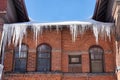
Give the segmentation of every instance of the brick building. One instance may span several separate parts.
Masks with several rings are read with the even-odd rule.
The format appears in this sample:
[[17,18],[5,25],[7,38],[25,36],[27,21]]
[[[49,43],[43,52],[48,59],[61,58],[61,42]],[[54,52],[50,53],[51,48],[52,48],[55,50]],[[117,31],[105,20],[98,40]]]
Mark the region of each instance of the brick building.
[[[5,47],[4,55],[0,55],[4,57],[5,58],[2,57],[1,62],[3,63],[4,61],[3,80],[119,80],[120,78],[120,59],[119,61],[120,55],[119,56],[120,46],[120,35],[119,26],[120,26],[119,22],[120,16],[119,12],[120,8],[120,1],[118,0],[97,0],[95,10],[93,17],[94,20],[99,21],[104,24],[109,22],[110,23],[114,23],[115,25],[113,31],[110,36],[111,36],[111,41],[107,36],[104,40],[101,36],[98,40],[99,44],[96,43],[96,39],[94,35],[94,31],[90,29],[87,29],[82,35],[78,34],[75,40],[76,41],[73,41],[68,26],[73,22],[62,25],[62,27],[63,28],[56,31],[56,26],[52,23],[48,24],[52,26],[52,30],[44,28],[42,35],[38,35],[37,40],[33,39],[34,33],[29,26],[26,30],[27,34],[27,35],[23,37],[21,45],[22,46],[15,46],[14,44],[10,44],[10,45]],[[9,25],[17,23],[29,22],[29,20],[25,6],[24,1],[25,0],[1,0],[0,3],[0,31],[1,31],[0,35],[2,36],[4,23]],[[57,25],[61,25],[61,23],[56,23]],[[21,47],[20,55],[19,53],[19,49]],[[44,26],[47,25],[46,23]]]

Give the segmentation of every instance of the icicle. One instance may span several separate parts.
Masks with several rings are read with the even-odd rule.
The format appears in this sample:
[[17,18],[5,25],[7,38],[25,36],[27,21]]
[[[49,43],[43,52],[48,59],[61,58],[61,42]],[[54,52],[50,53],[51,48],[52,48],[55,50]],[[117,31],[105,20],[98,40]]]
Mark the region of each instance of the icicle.
[[85,31],[86,25],[85,24],[81,24],[79,28],[79,31],[82,36]]
[[42,34],[43,30],[43,26],[36,24],[37,25],[33,25],[32,27],[34,34],[34,40],[36,41],[36,45],[37,45],[37,41],[39,34]]
[[[1,37],[1,42],[0,42],[0,53],[2,51],[2,48],[3,47],[2,44],[3,44],[4,36],[5,35],[5,30],[3,28],[2,37]],[[0,54],[1,54],[1,53]]]
[[105,26],[103,24],[101,27],[100,35],[101,33],[100,37],[104,39],[105,37]]
[[97,45],[98,43],[98,36],[99,34],[98,29],[96,25],[93,25],[93,31],[96,41]]
[[37,44],[37,40],[38,30],[37,31],[38,26],[37,28],[35,24],[32,28],[34,33],[34,39],[36,42]]
[[20,25],[21,29],[19,35],[19,57],[21,54],[20,55],[21,50],[21,46],[23,38],[26,33],[26,30],[27,26]]
[[111,27],[110,26],[106,26],[106,30],[105,28],[106,32],[106,33],[109,38],[109,40],[111,40],[111,36],[110,31],[111,33]]
[[76,30],[78,30],[78,26],[73,24],[71,25],[70,26],[70,31],[72,35],[72,39],[74,43],[75,42],[77,35],[78,31]]
[[8,32],[6,33],[10,34],[6,37],[8,37],[8,45],[12,44],[11,43],[11,40],[13,32],[13,29],[12,28],[8,26]]
[[[13,24],[5,24],[3,28],[3,30],[1,42],[0,46],[2,46],[2,48],[0,48],[0,49],[4,49],[8,41],[8,45],[12,44],[11,43],[11,42],[13,36],[13,43],[16,47],[19,41],[19,52],[20,54],[21,46],[20,48],[22,41],[23,37],[26,33],[26,30],[27,26],[26,25],[22,25],[21,23],[21,25]],[[3,52],[5,51],[3,50],[2,50]]]
[[3,55],[4,53],[4,49],[7,43],[7,39],[8,31],[8,26],[7,26],[3,28],[3,32],[1,42],[1,47],[2,51],[1,49]]
[[59,27],[60,26],[56,25],[56,30],[58,34],[59,31]]

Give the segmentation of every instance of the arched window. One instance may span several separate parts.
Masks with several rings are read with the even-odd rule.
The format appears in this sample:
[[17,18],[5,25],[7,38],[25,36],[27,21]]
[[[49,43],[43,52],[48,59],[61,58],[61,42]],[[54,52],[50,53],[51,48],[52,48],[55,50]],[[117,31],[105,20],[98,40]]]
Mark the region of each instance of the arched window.
[[26,70],[26,68],[27,64],[26,66],[27,62],[27,58],[28,46],[24,44],[21,45],[21,50],[19,55],[19,47],[17,47],[15,48],[14,59],[14,72],[25,72]]
[[103,67],[103,56],[104,50],[99,46],[92,46],[92,48],[91,46],[89,50],[90,56],[90,60],[91,66],[90,64],[91,68],[91,72],[103,72],[104,68]]
[[37,47],[37,71],[44,72],[49,72],[50,71],[51,63],[51,53],[50,55],[51,51],[51,47],[50,46],[46,44],[43,44]]

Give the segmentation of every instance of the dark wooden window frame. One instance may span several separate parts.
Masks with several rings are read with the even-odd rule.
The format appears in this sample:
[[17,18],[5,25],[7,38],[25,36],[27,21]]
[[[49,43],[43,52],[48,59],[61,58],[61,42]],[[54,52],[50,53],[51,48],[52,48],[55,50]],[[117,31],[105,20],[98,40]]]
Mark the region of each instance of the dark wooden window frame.
[[[21,71],[16,71],[15,68],[15,60],[18,59],[26,59],[26,68],[24,72],[28,71],[27,70],[27,66],[28,58],[28,50],[29,48],[27,44],[22,43],[21,48],[23,44],[24,45],[28,48],[27,49],[26,51],[22,51],[21,49],[21,52],[27,52],[26,57],[27,58],[20,58],[22,57],[18,58],[15,58],[15,51],[16,53],[15,49],[14,49],[13,62],[13,72],[20,72],[21,74]],[[20,46],[18,46],[14,48],[16,48]],[[18,51],[19,51],[19,50],[18,49]]]
[[[89,53],[90,63],[90,72],[93,73],[94,73],[92,70],[92,61],[102,61],[102,72],[104,72],[104,50],[101,46],[97,45],[94,45],[89,48]],[[102,55],[102,59],[91,59],[91,56],[92,52],[91,54],[90,49],[92,49],[93,48],[98,48],[102,50],[103,51]],[[102,73],[100,72],[94,72],[97,73]]]
[[[68,66],[68,72],[73,73],[81,73],[82,71],[82,55],[69,55],[68,58],[69,59]],[[72,63],[72,58],[77,58],[77,62],[74,61],[74,59]]]
[[[50,54],[50,58],[49,59],[50,59],[50,63],[48,64],[50,64],[49,69],[50,67],[49,71],[41,71],[44,72],[50,72],[51,70],[51,56],[52,58],[51,54],[52,48],[49,44],[43,43],[39,45],[38,45],[36,49],[36,56],[37,54],[36,63],[36,71],[39,72],[40,72],[38,69],[38,57],[39,59],[38,55],[41,53],[37,53],[40,52],[38,49],[40,46],[45,45],[49,47],[50,48],[50,52],[49,52],[46,50],[42,51],[41,54],[42,54],[46,53]],[[46,59],[48,58],[42,58],[41,56],[41,59]]]

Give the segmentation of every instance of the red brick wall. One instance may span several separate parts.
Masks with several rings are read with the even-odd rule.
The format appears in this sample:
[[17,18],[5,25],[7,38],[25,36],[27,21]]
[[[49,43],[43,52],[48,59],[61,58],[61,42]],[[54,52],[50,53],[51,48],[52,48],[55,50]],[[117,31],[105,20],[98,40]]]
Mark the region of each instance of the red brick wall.
[[0,0],[0,30],[4,22],[3,17],[6,13],[7,9],[7,0]]
[[62,79],[63,80],[116,80],[115,77],[111,74],[108,75],[104,74],[98,74],[100,75],[92,74],[65,74]]
[[[10,76],[9,74],[5,75],[4,80],[61,80],[61,74],[37,74],[35,73],[35,74],[33,73],[33,74],[11,74]],[[34,75],[33,74],[34,74]]]
[[92,76],[88,79],[91,80],[116,80],[116,77],[111,75],[107,75],[105,76]]
[[90,72],[90,66],[89,55],[87,54],[83,54],[82,57],[82,72]]
[[[37,45],[36,44],[34,39],[33,38],[33,32],[32,32],[28,30],[28,34],[26,39],[25,37],[23,43],[26,43],[29,47],[28,55],[27,68],[27,72],[34,72],[36,71],[36,49],[39,44],[45,43],[49,44],[52,48],[51,57],[52,55],[51,62],[51,70],[54,72],[58,71],[63,72],[68,72],[68,66],[69,64],[68,55],[75,55],[80,54],[82,57],[82,72],[85,73],[87,72],[88,74],[90,71],[90,67],[89,54],[89,50],[90,46],[95,45],[96,45],[95,39],[93,35],[92,31],[88,30],[86,33],[81,36],[82,35],[78,35],[75,42],[72,41],[71,36],[71,35],[68,29],[63,29],[62,31],[56,32],[56,30],[48,31],[47,30],[38,38]],[[99,44],[104,50],[104,68],[105,72],[114,72],[115,68],[114,56],[115,54],[113,50],[113,42],[111,42],[107,40],[99,39]],[[49,73],[47,74],[40,73],[40,74],[35,73],[35,74],[33,73],[31,77],[29,79],[29,74],[26,73],[25,75],[23,74],[18,74],[10,75],[7,73],[4,78],[6,80],[35,80],[33,79],[37,80],[40,76],[41,80],[48,80],[48,78],[44,77],[45,74],[46,76],[51,75]],[[12,73],[13,65],[13,52],[14,47],[11,47],[12,45],[11,46],[7,48],[6,53],[5,62],[5,66],[4,68],[5,72],[11,72],[10,74]],[[83,77],[79,75],[78,77],[72,77],[67,75],[67,76],[62,75],[62,77],[61,76],[62,73],[56,77],[57,76],[53,74],[53,77],[51,77],[49,76],[49,80],[61,80],[61,77],[62,79],[63,80],[86,80],[86,77],[88,76]],[[102,77],[99,75],[95,75],[97,76],[90,76],[90,79],[93,80],[114,80],[115,76],[113,75],[107,75]],[[9,50],[10,48],[10,52]]]
[[4,69],[6,71],[11,72],[13,68],[13,53],[9,52],[8,51],[5,55],[4,66],[5,64]]
[[117,45],[116,48],[116,72],[118,80],[120,79],[120,41],[115,45]]
[[7,5],[7,0],[0,0],[0,11],[6,11]]

